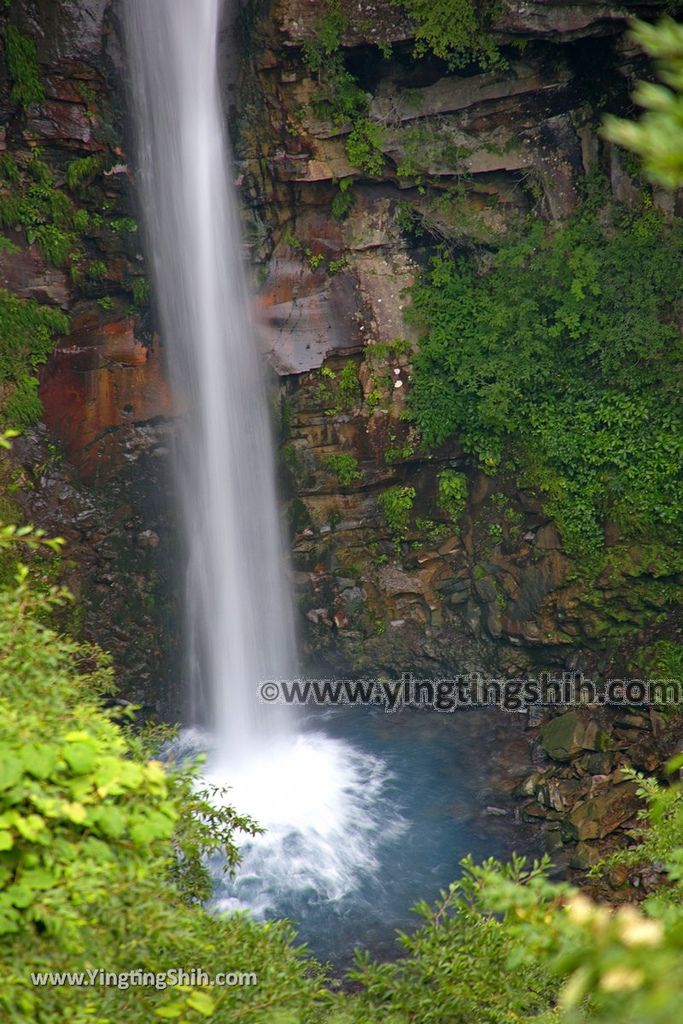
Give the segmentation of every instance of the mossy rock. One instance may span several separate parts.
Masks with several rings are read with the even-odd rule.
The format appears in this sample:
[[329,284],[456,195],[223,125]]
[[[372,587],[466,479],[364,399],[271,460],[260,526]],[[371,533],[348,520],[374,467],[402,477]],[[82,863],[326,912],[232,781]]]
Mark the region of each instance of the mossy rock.
[[545,752],[554,760],[564,762],[569,761],[585,750],[605,750],[610,744],[609,736],[601,729],[595,720],[583,716],[575,710],[570,710],[546,723],[541,730],[541,743]]

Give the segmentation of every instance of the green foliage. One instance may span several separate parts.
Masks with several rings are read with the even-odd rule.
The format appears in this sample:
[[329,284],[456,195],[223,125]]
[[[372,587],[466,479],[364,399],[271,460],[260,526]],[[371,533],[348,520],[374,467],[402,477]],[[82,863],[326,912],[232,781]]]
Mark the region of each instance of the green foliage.
[[430,51],[447,62],[451,70],[475,62],[484,68],[499,66],[504,62],[486,29],[484,22],[472,0],[390,0],[404,8],[416,25],[416,55],[420,56]]
[[[654,863],[667,874],[667,881],[639,909],[629,903],[615,911],[595,903],[565,886],[552,886],[540,877],[525,888],[510,884],[496,871],[479,872],[483,906],[502,916],[514,950],[509,963],[522,973],[541,961],[561,983],[558,1020],[563,1024],[662,1024],[680,1014],[680,993],[683,982],[683,907],[681,903],[683,872],[683,804],[679,785],[667,787],[638,776],[641,796],[647,801],[647,810],[640,819],[649,818],[651,828],[640,830],[635,837],[640,841],[631,850],[618,853],[598,870],[616,863],[632,865]],[[671,771],[681,767],[680,755],[670,766]]]
[[46,361],[54,347],[55,336],[69,331],[69,319],[58,310],[43,306],[31,300],[21,299],[4,290],[0,290],[0,388],[2,393],[3,418],[8,422],[23,426],[39,418],[41,411],[35,370]]
[[393,436],[389,438],[393,444],[385,450],[384,455],[385,463],[390,466],[400,461],[410,458],[414,453],[413,445],[408,439],[402,443],[397,443],[397,438]]
[[133,218],[129,217],[113,218],[109,224],[110,229],[116,234],[135,234],[138,230],[138,224]]
[[101,281],[106,277],[107,271],[107,267],[106,262],[99,260],[90,263],[87,269],[87,275],[90,280],[97,281]]
[[449,529],[447,525],[442,522],[440,523],[430,519],[421,517],[416,517],[415,523],[416,529],[420,536],[420,540],[423,545],[433,545],[438,544],[449,534]]
[[659,529],[674,529],[683,509],[683,492],[680,476],[682,445],[680,382],[681,335],[678,328],[683,282],[683,224],[678,218],[669,223],[651,209],[637,215],[617,209],[599,217],[587,210],[552,233],[533,223],[523,238],[506,243],[496,255],[490,273],[480,273],[473,262],[440,255],[413,292],[413,316],[428,332],[415,363],[411,409],[427,445],[439,445],[454,433],[489,473],[499,468],[506,447],[521,478],[547,495],[547,509],[556,519],[568,551],[586,555],[600,551],[605,516],[618,523],[626,535],[653,534]]
[[[527,966],[523,973],[511,969],[510,930],[502,923],[486,913],[479,890],[481,872],[469,860],[464,862],[465,872],[461,880],[451,885],[434,908],[420,902],[415,908],[424,923],[413,935],[399,935],[404,957],[392,963],[378,963],[360,954],[352,978],[363,987],[360,994],[350,998],[350,1020],[357,1023],[378,1020],[399,1024],[414,1022],[422,1024],[529,1024],[533,1021],[552,1020],[541,1016],[548,1008],[557,986],[549,977],[542,962]],[[534,879],[542,876],[543,864],[526,870],[523,860],[517,858],[508,868],[502,869],[490,861],[485,869],[492,874],[499,870],[506,882],[523,890]]]
[[491,541],[495,544],[499,544],[503,538],[503,529],[500,523],[494,523],[489,524],[487,531]]
[[27,426],[38,421],[42,415],[43,407],[39,395],[39,383],[36,377],[24,375],[17,379],[4,401],[2,411],[5,422],[14,423],[20,426]]
[[335,372],[331,368],[324,366],[319,371],[320,380],[317,397],[319,402],[324,406],[326,415],[332,416],[353,409],[360,401],[362,397],[362,389],[358,377],[357,368],[353,362],[347,362],[340,372]]
[[10,79],[12,83],[11,98],[25,108],[34,103],[40,103],[44,98],[44,91],[40,76],[35,42],[30,38],[22,35],[14,26],[10,25],[6,28],[4,37],[6,58]]
[[396,539],[404,539],[408,532],[410,523],[410,518],[416,495],[415,489],[411,486],[395,486],[378,495],[378,505],[387,526]]
[[53,175],[36,150],[31,157],[20,165],[7,156],[0,167],[0,227],[23,229],[28,244],[37,244],[46,260],[57,267],[69,261],[77,260],[79,236],[88,228],[89,220],[87,212],[76,208],[66,193],[55,186]]
[[[260,925],[241,917],[221,920],[195,904],[209,891],[204,858],[220,848],[235,865],[234,829],[256,830],[252,822],[227,806],[214,806],[215,795],[196,788],[196,766],[164,765],[150,757],[149,743],[134,735],[102,702],[114,683],[108,659],[95,648],[69,640],[46,624],[46,618],[70,596],[55,586],[40,595],[30,588],[26,568],[20,568],[15,586],[0,590],[0,861],[0,1017],[18,1024],[109,1024],[116,1019],[139,1024],[161,1019],[261,1022],[266,1019],[311,1021],[322,1016],[329,1001],[317,967],[291,946],[292,932],[285,924]],[[198,967],[210,974],[232,969],[255,972],[259,979],[257,988],[195,988],[170,982],[168,989],[89,986],[86,998],[80,987],[33,987],[30,972],[104,970],[123,974],[136,969],[157,974],[181,966],[188,971]],[[14,527],[0,529],[0,550],[22,541],[32,546],[47,543],[39,531]]]
[[[382,126],[368,117],[369,102],[367,94],[360,88],[356,79],[347,69],[341,44],[342,35],[348,23],[339,0],[327,0],[326,13],[317,23],[315,35],[311,38],[304,40],[303,49],[304,60],[309,70],[317,75],[318,91],[312,105],[317,116],[328,118],[337,126],[352,125],[346,143],[347,156],[351,164],[372,175],[380,175],[385,161],[380,149],[385,131]],[[349,184],[344,187],[333,203],[333,215],[340,220],[349,213],[353,200],[344,193],[351,183],[348,178]]]
[[[624,777],[639,783],[637,793],[645,802],[645,807],[638,812],[638,824],[631,834],[632,846],[616,851],[590,869],[593,875],[604,874],[618,865],[633,868],[645,864],[667,865],[669,879],[677,884],[669,895],[680,899],[683,880],[683,789],[679,786],[664,786],[656,778],[647,778],[632,769],[624,769]],[[668,893],[664,890],[660,895],[665,898]]]
[[184,808],[183,816],[176,821],[173,836],[175,854],[170,863],[169,877],[185,903],[195,905],[204,904],[213,894],[214,880],[207,866],[208,858],[215,854],[222,855],[225,873],[232,873],[239,863],[240,858],[235,839],[236,834],[254,836],[263,832],[262,828],[248,816],[240,814],[227,800],[228,789],[203,785],[199,775],[199,765],[181,765],[179,771],[173,776],[175,791],[179,802]]
[[340,40],[348,22],[341,9],[340,0],[328,0],[325,15],[317,22],[315,35],[303,42],[303,55],[306,66],[318,77],[318,93],[313,102],[313,107],[318,116],[330,118],[333,122],[340,125],[353,120],[366,112],[368,105],[367,97],[358,85],[355,78],[346,68]]
[[353,455],[346,453],[328,456],[323,461],[323,468],[335,475],[342,486],[349,486],[358,481],[362,480],[362,475],[359,470],[358,461]]
[[437,501],[440,508],[450,519],[453,523],[457,524],[466,507],[468,494],[468,481],[465,474],[452,470],[447,469],[439,473],[437,484]]
[[344,178],[339,183],[338,191],[335,195],[332,201],[330,211],[333,218],[337,220],[344,220],[349,214],[354,204],[354,196],[351,190],[351,186],[353,182],[353,178]]
[[72,191],[82,189],[84,185],[89,184],[92,179],[101,171],[104,164],[102,156],[93,154],[83,158],[79,158],[72,161],[67,165],[66,172],[66,181],[68,188]]
[[385,130],[383,126],[367,117],[361,117],[356,120],[346,142],[346,151],[350,163],[370,175],[377,176],[381,175],[384,165],[384,157],[381,147],[385,134]]
[[323,253],[314,253],[312,249],[308,248],[305,251],[309,268],[313,271],[317,270],[320,265],[325,262],[325,257]]
[[137,310],[144,308],[149,304],[151,293],[149,282],[146,278],[141,277],[133,278],[132,287],[133,303]]
[[[426,193],[426,187],[422,185],[422,177],[428,175],[430,167],[439,164],[462,179],[465,175],[463,164],[466,158],[471,154],[471,150],[458,144],[449,132],[449,127],[447,123],[436,121],[428,125],[416,124],[402,128],[398,136],[402,158],[396,169],[398,176],[404,178],[415,178],[421,195]],[[461,201],[466,194],[463,181],[461,179],[457,184],[451,185],[447,190],[439,189],[431,201],[433,206],[454,207],[456,198]],[[462,203],[458,202],[457,212],[462,213]]]
[[341,0],[327,0],[325,14],[317,22],[314,36],[304,40],[303,45],[304,60],[311,71],[316,72],[324,70],[329,60],[335,56],[341,45],[342,36],[348,25],[348,21],[341,9]]
[[673,189],[683,184],[683,26],[670,18],[665,18],[656,25],[635,21],[632,37],[655,61],[658,76],[663,84],[640,82],[633,99],[647,111],[637,123],[612,116],[605,117],[604,130],[606,137],[636,153],[642,158],[646,172],[651,179]]
[[338,258],[331,260],[328,265],[327,270],[330,275],[333,275],[349,268],[351,264],[348,255],[343,255]]

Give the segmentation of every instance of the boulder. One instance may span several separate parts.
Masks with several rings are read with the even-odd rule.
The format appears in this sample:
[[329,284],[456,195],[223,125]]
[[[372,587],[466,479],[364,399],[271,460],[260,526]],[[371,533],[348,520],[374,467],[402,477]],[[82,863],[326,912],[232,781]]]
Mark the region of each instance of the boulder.
[[598,751],[604,748],[609,739],[595,720],[583,716],[575,710],[570,710],[546,723],[541,729],[541,743],[545,753],[554,760],[565,762],[571,760],[584,750]]
[[599,849],[595,845],[585,842],[579,842],[576,847],[572,855],[570,862],[571,867],[579,870],[586,871],[599,861],[601,857]]
[[424,588],[421,580],[416,576],[412,576],[405,572],[395,565],[387,565],[381,567],[378,574],[379,585],[384,592],[390,595],[407,594],[424,594]]
[[568,840],[581,842],[587,840],[603,839],[632,817],[638,808],[637,786],[636,782],[628,781],[616,785],[605,793],[577,804],[563,824],[563,833]]

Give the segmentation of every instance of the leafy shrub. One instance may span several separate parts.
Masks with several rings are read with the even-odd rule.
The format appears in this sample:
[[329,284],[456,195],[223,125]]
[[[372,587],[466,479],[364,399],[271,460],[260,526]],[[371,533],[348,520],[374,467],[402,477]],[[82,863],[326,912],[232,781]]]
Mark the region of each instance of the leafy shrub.
[[79,236],[88,227],[89,219],[86,211],[76,209],[67,194],[55,186],[52,172],[35,150],[30,159],[20,166],[8,157],[0,168],[0,227],[19,228],[24,231],[28,244],[37,244],[46,260],[56,266],[64,265],[68,259],[76,259]]
[[500,467],[505,449],[524,480],[543,491],[569,551],[586,554],[600,550],[606,515],[632,536],[675,526],[683,509],[683,491],[680,476],[682,430],[679,374],[681,339],[678,323],[683,283],[683,224],[678,218],[669,223],[651,209],[636,215],[619,209],[600,217],[587,210],[566,225],[550,233],[539,224],[531,225],[523,237],[506,243],[496,255],[490,273],[481,273],[473,261],[439,255],[413,292],[413,318],[428,331],[416,361],[410,407],[427,445],[440,445],[454,433],[489,473]]
[[401,539],[405,537],[409,530],[410,518],[416,495],[415,489],[411,486],[395,486],[381,493],[378,497],[378,506],[390,531],[396,538]]
[[138,277],[133,279],[132,286],[133,304],[138,310],[146,307],[149,303],[151,295],[151,291],[149,282],[146,278]]
[[5,421],[23,427],[36,422],[40,419],[43,409],[42,403],[39,396],[39,383],[36,377],[25,375],[19,378],[5,399],[3,405],[3,417]]
[[115,218],[110,221],[109,228],[116,234],[135,234],[138,230],[138,224],[132,217],[122,217],[120,218]]
[[10,79],[12,83],[11,98],[25,108],[32,103],[40,103],[44,98],[44,89],[40,78],[35,41],[23,35],[14,26],[9,25],[5,31],[5,47],[7,63]]
[[[315,35],[303,42],[303,54],[306,65],[318,78],[318,92],[311,105],[318,116],[328,118],[339,126],[350,124],[351,130],[346,142],[346,151],[350,163],[369,174],[379,175],[385,163],[380,147],[384,131],[382,126],[368,117],[369,102],[367,94],[361,89],[355,77],[347,69],[341,44],[342,35],[349,23],[338,0],[328,0],[325,14],[317,23]],[[335,217],[341,219],[348,214],[353,200],[342,193],[335,198]]]
[[95,281],[101,281],[106,277],[107,271],[107,266],[105,262],[100,260],[97,260],[90,263],[87,269],[87,275],[90,280]]
[[362,398],[362,389],[358,377],[357,368],[353,362],[347,362],[340,372],[335,372],[331,368],[324,366],[319,370],[320,382],[318,389],[318,400],[325,408],[326,415],[335,415],[352,409]]
[[345,454],[334,455],[326,457],[323,462],[324,469],[335,474],[339,482],[343,486],[349,486],[362,479],[362,475],[359,470],[358,461],[352,454],[344,453]]
[[465,474],[450,470],[444,470],[438,475],[437,490],[437,499],[439,507],[456,524],[466,507],[468,492],[468,482]]
[[3,395],[3,418],[8,422],[23,426],[39,418],[41,411],[35,370],[46,361],[53,350],[56,335],[68,333],[69,327],[68,318],[58,310],[40,305],[34,301],[22,299],[4,290],[0,290],[0,385]]
[[94,154],[83,158],[79,158],[72,161],[67,165],[66,172],[66,182],[68,187],[71,191],[75,191],[80,188],[89,183],[91,179],[99,173],[103,166],[103,158],[99,155]]
[[[59,636],[45,621],[70,595],[56,587],[36,594],[22,568],[13,587],[0,589],[0,871],[0,1018],[20,1024],[39,1024],[68,1020],[73,1024],[101,1024],[118,1019],[137,1024],[163,1019],[260,1022],[273,1016],[312,1022],[315,1008],[320,1016],[329,999],[322,987],[319,969],[291,946],[292,930],[285,924],[260,925],[240,917],[221,920],[195,904],[208,893],[204,856],[220,848],[235,864],[234,829],[253,831],[253,824],[226,807],[218,808],[196,787],[196,768],[150,760],[149,741],[132,733],[102,702],[114,685],[108,659],[94,647]],[[136,970],[160,973],[182,965],[188,970],[199,966],[209,974],[237,968],[258,974],[258,988],[194,988],[176,984],[162,989],[92,986],[85,991],[77,986],[33,987],[30,972],[104,970],[120,973]],[[21,541],[34,548],[49,542],[30,528],[0,527],[0,551]]]
[[[346,998],[344,1019],[356,1024],[382,1019],[397,1024],[523,1024],[662,1024],[678,1017],[683,976],[683,911],[681,904],[683,869],[683,804],[680,785],[668,787],[641,778],[640,794],[648,803],[637,845],[610,858],[601,871],[618,862],[632,866],[655,862],[667,872],[666,882],[639,909],[630,903],[615,909],[595,903],[567,884],[550,882],[546,873],[548,859],[530,866],[517,856],[505,867],[492,860],[476,867],[469,858],[463,861],[464,878],[450,886],[433,908],[421,903],[416,908],[425,923],[414,935],[399,937],[406,956],[388,965],[360,955],[352,975],[361,991]],[[670,767],[680,767],[681,757]]]
[[[537,1021],[541,1024],[543,1012],[548,1010],[557,985],[550,977],[541,959],[520,973],[510,969],[511,954],[510,929],[487,913],[480,892],[480,872],[470,860],[465,860],[463,879],[452,884],[434,907],[420,901],[415,908],[424,924],[411,936],[401,935],[399,940],[405,956],[392,963],[377,963],[366,955],[359,955],[351,977],[361,988],[360,994],[350,999],[351,1022],[357,1023],[378,1020],[401,1024],[416,1022],[423,1024],[508,1024]],[[498,870],[508,884],[523,891],[536,876],[542,879],[547,862],[528,869],[521,858],[516,858],[511,866],[502,869],[491,861],[485,866],[495,877]]]
[[416,25],[416,55],[420,56],[430,51],[447,62],[450,68],[454,69],[475,61],[484,68],[500,65],[503,61],[484,24],[472,0],[391,0],[404,8]]
[[330,211],[333,218],[337,220],[344,220],[349,214],[354,204],[354,196],[351,190],[352,178],[344,178],[339,183],[339,188],[332,201]]
[[367,117],[361,117],[356,120],[346,142],[346,151],[350,163],[368,174],[375,176],[381,175],[384,165],[384,157],[381,147],[385,132],[383,126]]

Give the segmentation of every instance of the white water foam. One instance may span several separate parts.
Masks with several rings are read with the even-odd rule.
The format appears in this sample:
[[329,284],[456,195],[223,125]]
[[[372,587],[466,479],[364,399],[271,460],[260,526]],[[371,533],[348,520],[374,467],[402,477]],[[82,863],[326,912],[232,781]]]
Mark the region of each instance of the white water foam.
[[358,751],[345,742],[317,732],[303,733],[270,746],[269,750],[232,764],[211,748],[211,737],[193,731],[183,734],[184,751],[201,749],[208,753],[204,779],[211,786],[228,789],[224,800],[239,810],[246,809],[267,831],[245,842],[241,849],[242,861],[234,879],[225,878],[220,860],[213,865],[218,894],[212,906],[221,911],[247,910],[254,916],[262,919],[277,913],[282,897],[304,898],[307,902],[337,902],[367,886],[380,875],[380,847],[398,838],[408,826],[385,796],[388,774],[384,762],[372,754]]

